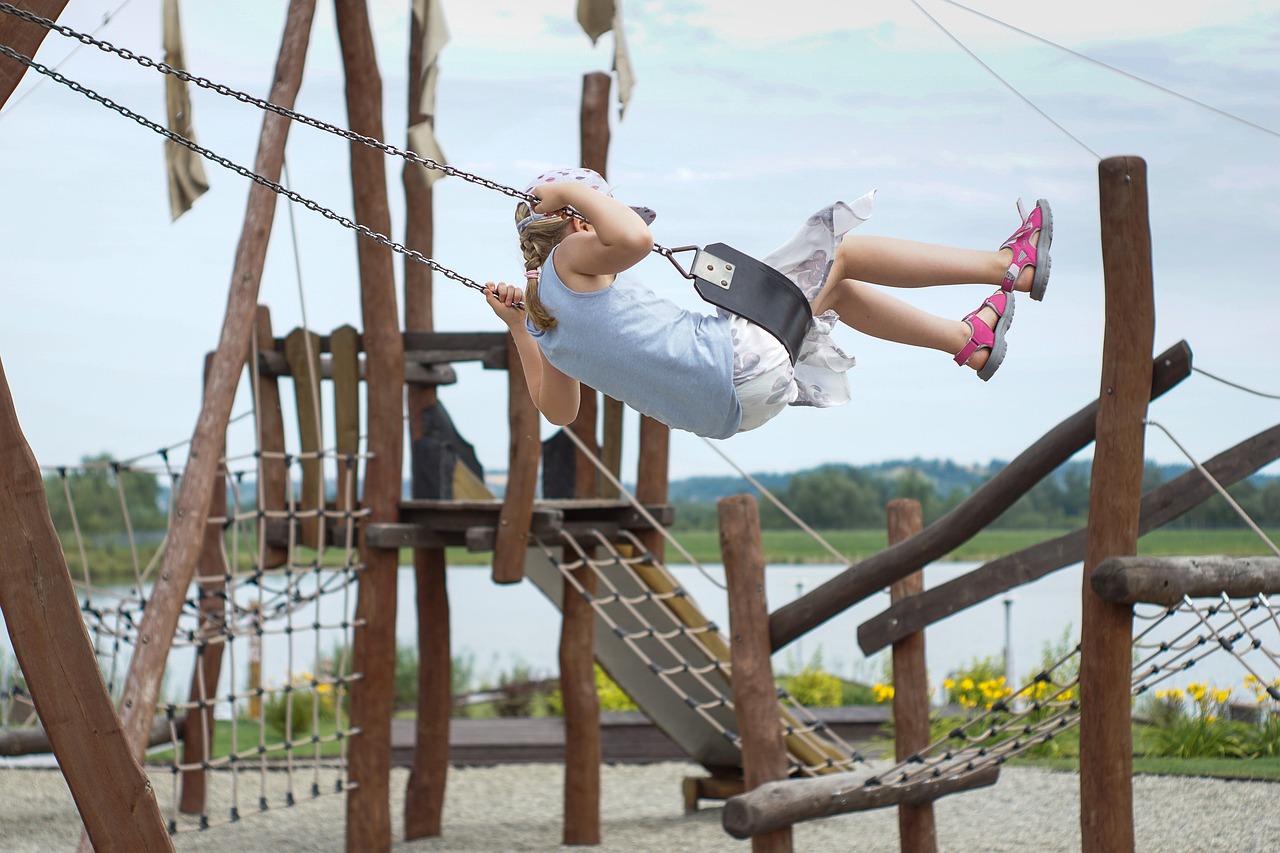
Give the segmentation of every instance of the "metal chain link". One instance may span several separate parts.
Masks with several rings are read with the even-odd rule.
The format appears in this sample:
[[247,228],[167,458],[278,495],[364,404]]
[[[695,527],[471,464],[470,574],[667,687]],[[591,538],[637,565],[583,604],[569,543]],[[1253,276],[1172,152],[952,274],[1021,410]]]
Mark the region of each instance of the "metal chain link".
[[[540,201],[537,197],[514,188],[371,137],[320,120],[139,54],[19,8],[7,2],[0,2],[0,11],[79,42],[203,88],[253,106],[419,165],[504,194],[534,206]],[[217,163],[238,173],[413,259],[424,263],[448,277],[479,290],[484,288],[473,281],[394,241],[227,160],[86,88],[0,44],[0,52],[124,115]],[[673,257],[675,253],[692,250],[698,247],[667,248],[655,243],[652,251],[667,259],[687,279],[695,278]],[[563,212],[585,222],[586,218],[570,207]]]

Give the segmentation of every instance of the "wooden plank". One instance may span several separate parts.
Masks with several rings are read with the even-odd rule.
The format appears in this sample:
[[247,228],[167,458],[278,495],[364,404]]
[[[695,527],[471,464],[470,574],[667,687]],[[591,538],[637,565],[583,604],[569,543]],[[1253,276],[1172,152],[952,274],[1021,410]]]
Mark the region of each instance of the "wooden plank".
[[[749,495],[736,495],[718,500],[720,546],[726,575],[731,637],[732,693],[743,758],[744,784],[747,791],[787,777],[787,760],[768,643],[768,611],[764,587],[765,565],[757,504]],[[783,825],[764,831],[750,833],[753,853],[785,853],[792,850],[791,826]]]
[[508,335],[508,416],[510,431],[508,481],[498,525],[498,537],[494,547],[493,581],[500,584],[515,583],[523,579],[525,558],[537,484],[537,474],[541,451],[539,432],[539,413],[531,398],[514,342]]
[[93,846],[100,851],[173,850],[150,782],[133,755],[99,670],[62,549],[51,519],[40,470],[21,429],[3,366],[0,362],[0,556],[0,605],[19,667],[24,673],[37,713],[45,723],[51,744]]
[[[775,651],[900,578],[951,552],[993,521],[1027,491],[1092,440],[1096,430],[1097,401],[1074,414],[1038,440],[951,511],[912,538],[872,555],[779,609],[770,618],[771,646]],[[1190,374],[1191,353],[1185,342],[1179,342],[1156,359],[1157,366],[1149,388],[1153,400]]]
[[294,381],[294,394],[302,457],[299,463],[301,478],[292,495],[294,511],[300,514],[310,514],[300,520],[297,544],[320,550],[325,546],[321,536],[322,522],[319,513],[325,505],[325,481],[323,460],[320,455],[323,438],[323,422],[320,390],[318,334],[300,328],[292,331],[286,338],[286,355]]
[[1245,599],[1260,595],[1280,595],[1280,557],[1236,557],[1214,556],[1160,557],[1117,556],[1104,559],[1094,569],[1089,579],[1093,591],[1104,600],[1120,604],[1148,603],[1169,606],[1177,605],[1185,598],[1217,598],[1223,595],[1235,599]]
[[[669,453],[670,431],[666,425],[646,416],[641,416],[639,432],[639,448],[635,497],[643,504],[666,504],[669,499]],[[664,563],[666,542],[659,531],[640,532],[641,541],[658,562]]]
[[[364,675],[351,686],[351,724],[362,733],[352,741],[349,756],[350,777],[355,786],[347,795],[346,848],[351,851],[387,851],[391,844],[390,795],[390,722],[394,707],[395,636],[398,551],[371,548],[362,540],[360,550],[366,566],[360,580],[355,618],[365,624],[354,633],[353,669]],[[361,304],[367,374],[368,461],[366,465],[364,503],[369,512],[365,523],[398,522],[404,436],[403,425],[404,348],[398,313],[393,260],[390,250],[372,241],[356,237],[361,287]],[[366,0],[336,0],[336,19],[345,76],[349,128],[360,134],[377,139],[385,139],[381,115],[382,91]],[[380,234],[391,233],[384,154],[352,141],[350,148],[354,218]]]
[[[930,706],[924,632],[917,632],[894,643],[892,653],[894,695],[893,700],[895,757],[898,762],[903,762],[927,748],[931,741]],[[936,825],[932,801],[919,804],[901,803],[898,808],[901,853],[937,853]],[[886,506],[888,543],[894,546],[923,530],[922,508],[919,502],[911,499],[895,499]],[[924,589],[923,572],[917,571],[893,583],[890,589],[891,599],[896,602],[918,594]]]
[[[425,390],[430,390],[437,386],[455,384],[457,380],[457,374],[449,364],[425,364],[406,357],[405,370],[405,383],[412,387],[421,387]],[[276,377],[293,375],[285,354],[274,351],[264,351],[259,354],[259,371],[263,376]],[[319,376],[323,379],[332,379],[334,375],[333,359],[322,350],[319,365]],[[357,362],[357,377],[362,380],[366,380],[366,362],[362,359]]]
[[[858,627],[859,644],[865,654],[870,655],[900,638],[1015,587],[1029,583],[1057,570],[1082,561],[1084,557],[1086,532],[1083,528],[991,561],[973,571],[905,600],[896,603]],[[1192,470],[1155,488],[1141,498],[1140,535],[1159,528],[1218,493],[1199,471]],[[1280,457],[1280,424],[1251,437],[1205,462],[1204,467],[1221,485],[1228,486],[1245,478]]]
[[[277,513],[287,509],[287,467],[283,456],[286,448],[281,400],[277,380],[250,369],[257,415],[258,479],[257,499],[260,510]],[[259,351],[274,344],[268,306],[258,305],[255,316],[253,346]],[[264,543],[260,543],[260,555],[263,568],[274,568],[284,565],[288,558],[288,547],[275,547]]]
[[[138,630],[138,642],[124,687],[122,722],[135,757],[142,757],[178,619],[194,573],[207,520],[218,462],[237,385],[250,347],[265,253],[277,200],[274,192],[256,183],[250,187],[246,215],[236,253],[227,308],[219,344],[213,358],[203,404],[193,435],[163,561]],[[314,9],[314,0],[291,0],[269,100],[288,109],[293,106],[302,73]],[[290,120],[270,112],[264,118],[254,172],[278,182]]]
[[1083,853],[1121,853],[1134,850],[1132,771],[1131,671],[1133,607],[1105,601],[1094,592],[1088,578],[1103,558],[1136,554],[1144,456],[1145,420],[1151,382],[1150,355],[1154,332],[1154,307],[1145,161],[1135,157],[1113,157],[1099,163],[1099,179],[1105,304],[1102,376],[1090,490],[1089,521],[1084,564],[1080,678],[1081,706],[1080,736],[1081,840]]
[[724,808],[722,822],[727,832],[735,837],[744,838],[803,821],[901,804],[924,804],[949,794],[991,785],[998,780],[999,767],[987,766],[967,773],[935,778],[906,785],[866,784],[876,773],[870,769],[849,773],[775,782],[730,798]]
[[360,424],[358,331],[352,326],[344,325],[332,333],[332,357],[336,466],[336,506],[338,510],[354,510],[359,504],[358,462]]
[[[183,764],[197,765],[208,761],[214,730],[214,707],[224,648],[223,642],[198,646],[188,693],[189,701],[197,705],[186,714],[183,729]],[[197,565],[200,620],[197,635],[204,642],[225,632],[226,578],[229,568],[224,557],[222,522],[210,521],[206,526]],[[198,814],[204,811],[206,804],[206,769],[201,767],[183,772],[179,809],[186,814]],[[210,514],[224,515],[227,504],[226,473],[225,464],[218,467],[219,478],[213,482]],[[210,355],[206,360],[206,375],[211,361]]]
[[[7,14],[0,14],[0,43],[29,58],[34,58],[49,30]],[[24,65],[5,56],[0,56],[0,109],[4,106],[19,84],[27,69]],[[55,22],[67,5],[67,0],[24,0],[18,8]]]

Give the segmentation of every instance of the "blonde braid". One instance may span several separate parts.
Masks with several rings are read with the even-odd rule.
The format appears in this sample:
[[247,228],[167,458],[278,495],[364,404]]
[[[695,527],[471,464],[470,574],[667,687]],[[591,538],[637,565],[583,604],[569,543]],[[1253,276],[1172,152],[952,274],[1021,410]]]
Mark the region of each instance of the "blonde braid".
[[[564,238],[568,232],[569,222],[557,219],[548,219],[529,223],[519,237],[519,243],[525,262],[526,271],[536,272],[545,264],[550,253]],[[535,276],[527,279],[524,300],[526,314],[540,331],[556,326],[556,319],[550,315],[539,299],[538,290],[539,281]],[[519,222],[530,215],[531,211],[528,203],[520,202],[516,207],[515,220]]]

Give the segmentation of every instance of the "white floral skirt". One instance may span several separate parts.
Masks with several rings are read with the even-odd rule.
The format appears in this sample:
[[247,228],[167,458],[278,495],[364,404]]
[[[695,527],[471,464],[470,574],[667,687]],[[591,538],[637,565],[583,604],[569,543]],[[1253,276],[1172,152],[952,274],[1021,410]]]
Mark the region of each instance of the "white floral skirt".
[[[718,309],[719,313],[730,320],[734,352],[734,387],[744,411],[739,431],[755,430],[789,406],[833,407],[849,402],[851,395],[846,373],[856,362],[836,345],[830,334],[840,319],[833,310],[814,317],[793,368],[785,347],[769,332],[737,315]],[[776,269],[797,285],[812,304],[828,277],[837,246],[846,233],[871,216],[874,190],[849,205],[839,201],[812,215],[791,240],[761,260]]]

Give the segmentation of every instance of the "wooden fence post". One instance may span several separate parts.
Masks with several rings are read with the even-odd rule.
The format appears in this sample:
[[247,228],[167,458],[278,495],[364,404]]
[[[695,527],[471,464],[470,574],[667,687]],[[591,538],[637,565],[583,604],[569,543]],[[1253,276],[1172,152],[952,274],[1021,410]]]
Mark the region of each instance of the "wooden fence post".
[[[901,763],[929,745],[930,738],[929,700],[924,631],[919,631],[894,643],[892,650],[894,695],[893,708],[895,731],[895,759]],[[935,820],[932,801],[918,805],[902,804],[898,806],[901,853],[936,853],[937,847]],[[889,502],[887,509],[888,544],[892,546],[920,532],[923,528],[922,508],[918,501],[910,499],[896,499]],[[891,601],[896,602],[924,591],[923,572],[917,571],[892,584],[890,589]]]
[[1154,330],[1153,289],[1145,162],[1137,157],[1113,157],[1099,163],[1101,234],[1106,304],[1101,388],[1091,480],[1089,518],[1083,574],[1080,743],[1081,825],[1082,850],[1086,853],[1121,853],[1134,850],[1131,725],[1132,606],[1103,601],[1089,584],[1092,571],[1104,558],[1136,554],[1144,456],[1144,438]]
[[[765,590],[765,565],[758,510],[755,500],[747,495],[735,495],[717,501],[720,543],[728,591],[731,638],[732,693],[742,747],[745,791],[749,791],[765,783],[787,778],[787,759],[772,668],[768,631],[768,611]],[[791,853],[792,833],[790,826],[752,837],[752,853]]]

